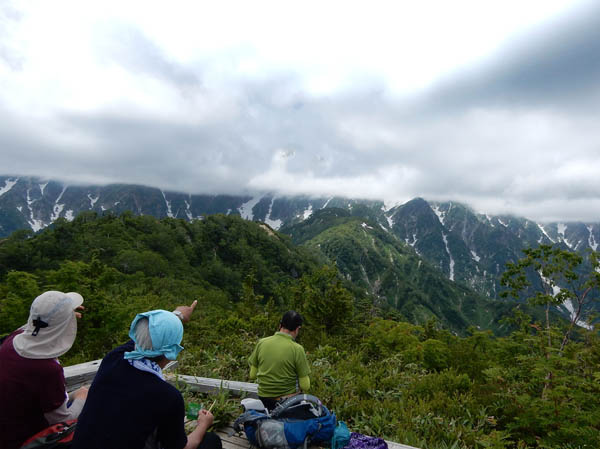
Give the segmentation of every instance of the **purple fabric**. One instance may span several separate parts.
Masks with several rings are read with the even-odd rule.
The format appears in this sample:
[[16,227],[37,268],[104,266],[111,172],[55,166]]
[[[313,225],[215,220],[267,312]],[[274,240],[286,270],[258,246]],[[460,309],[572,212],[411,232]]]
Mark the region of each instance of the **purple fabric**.
[[387,443],[381,438],[372,437],[361,434],[360,433],[352,432],[350,441],[344,449],[388,449]]

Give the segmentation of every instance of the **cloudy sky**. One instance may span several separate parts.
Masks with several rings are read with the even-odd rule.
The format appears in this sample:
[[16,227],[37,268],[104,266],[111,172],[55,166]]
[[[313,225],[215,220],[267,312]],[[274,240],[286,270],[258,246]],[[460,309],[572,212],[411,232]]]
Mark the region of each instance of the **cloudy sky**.
[[234,193],[272,191],[282,194],[339,195],[403,202],[419,195],[430,200],[460,200],[483,212],[516,214],[539,220],[600,220],[600,2],[545,0],[514,0],[326,1],[121,1],[0,0],[0,174],[34,175],[76,183],[134,183],[193,193]]

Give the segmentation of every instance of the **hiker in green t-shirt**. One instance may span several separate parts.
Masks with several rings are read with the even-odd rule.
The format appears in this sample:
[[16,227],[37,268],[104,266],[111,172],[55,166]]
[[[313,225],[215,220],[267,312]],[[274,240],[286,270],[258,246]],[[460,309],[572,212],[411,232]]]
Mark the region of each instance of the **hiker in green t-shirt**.
[[264,405],[271,411],[278,402],[300,391],[305,392],[310,388],[310,370],[303,347],[294,341],[298,334],[302,324],[302,318],[300,314],[294,311],[289,311],[284,314],[280,323],[279,331],[272,336],[260,339],[249,359],[250,371],[250,380],[257,379],[258,383],[258,394]]

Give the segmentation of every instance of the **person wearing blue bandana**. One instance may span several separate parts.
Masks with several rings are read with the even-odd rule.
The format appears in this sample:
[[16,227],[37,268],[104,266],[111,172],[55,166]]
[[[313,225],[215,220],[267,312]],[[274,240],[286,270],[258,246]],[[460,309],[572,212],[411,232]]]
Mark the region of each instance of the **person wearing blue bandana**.
[[129,331],[130,341],[110,352],[103,360],[88,393],[88,398],[79,418],[73,442],[73,449],[93,449],[97,448],[130,449],[222,449],[221,441],[217,434],[206,431],[213,424],[213,416],[208,410],[201,410],[198,415],[196,428],[187,436],[185,432],[184,423],[185,406],[181,393],[164,380],[162,370],[171,360],[175,360],[182,349],[183,323],[188,322],[197,303],[195,300],[191,306],[180,306],[174,312],[155,310],[138,314],[132,322]]

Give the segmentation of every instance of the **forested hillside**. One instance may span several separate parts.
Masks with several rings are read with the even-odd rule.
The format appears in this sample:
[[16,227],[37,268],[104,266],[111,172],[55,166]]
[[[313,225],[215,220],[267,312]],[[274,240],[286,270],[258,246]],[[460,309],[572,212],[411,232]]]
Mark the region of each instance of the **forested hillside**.
[[[366,219],[363,211],[349,211],[337,208],[328,208],[315,212],[301,223],[281,228],[281,232],[291,235],[293,242],[322,253],[330,263],[335,265],[342,274],[356,286],[365,290],[381,308],[398,311],[398,316],[415,324],[423,324],[432,319],[439,321],[443,326],[459,334],[464,334],[470,325],[481,329],[490,329],[497,333],[508,333],[509,325],[501,319],[510,314],[516,302],[492,300],[461,283],[450,281],[439,269],[417,255],[413,248],[403,243],[391,233],[383,229],[372,220]],[[521,304],[531,313],[539,315],[540,311]]]
[[[293,245],[291,239],[259,223],[248,222],[239,217],[218,215],[190,222],[144,216],[85,213],[70,222],[60,220],[37,235],[21,230],[0,242],[0,335],[11,331],[25,322],[31,301],[43,290],[79,291],[85,298],[86,313],[80,322],[76,344],[61,360],[64,365],[102,357],[111,347],[126,340],[129,323],[137,312],[154,308],[170,309],[198,298],[196,317],[186,326],[180,362],[181,373],[247,381],[247,358],[258,338],[273,333],[283,310],[297,308],[306,318],[299,340],[306,348],[311,368],[312,390],[353,429],[422,448],[600,448],[600,341],[596,332],[575,326],[565,343],[566,324],[548,315],[548,321],[537,322],[518,309],[503,321],[516,330],[506,337],[494,337],[491,332],[464,328],[465,336],[458,336],[432,319],[418,325],[408,321],[408,311],[393,312],[388,303],[378,304],[374,296],[352,285],[316,250],[320,243],[318,233],[303,236],[307,247]],[[429,283],[426,277],[420,285],[413,264],[420,261],[384,239],[384,232],[374,242],[373,263],[382,263],[376,254],[390,255],[399,265],[388,274],[413,273],[411,288]],[[338,232],[354,238],[363,247],[362,223],[340,216]],[[218,423],[232,418],[235,408],[234,401],[224,398],[215,409]],[[536,265],[513,265],[511,273],[517,281],[521,271]],[[401,286],[395,296],[409,309],[420,305],[404,300]],[[535,297],[538,305],[553,300],[550,295]],[[526,286],[514,281],[510,286],[515,291]],[[599,282],[594,273],[587,275],[592,282]],[[341,247],[351,250],[341,239]],[[367,269],[367,280],[374,283]],[[592,294],[587,300],[598,301]]]

